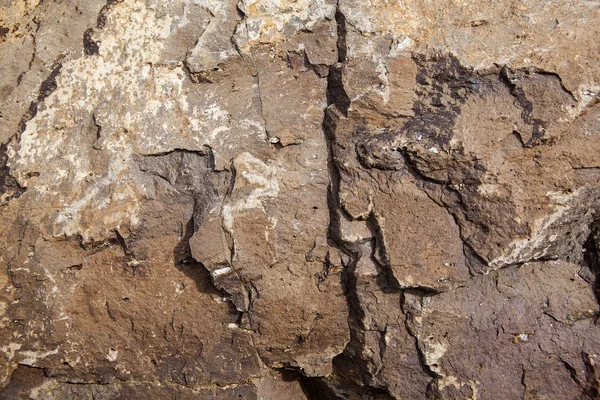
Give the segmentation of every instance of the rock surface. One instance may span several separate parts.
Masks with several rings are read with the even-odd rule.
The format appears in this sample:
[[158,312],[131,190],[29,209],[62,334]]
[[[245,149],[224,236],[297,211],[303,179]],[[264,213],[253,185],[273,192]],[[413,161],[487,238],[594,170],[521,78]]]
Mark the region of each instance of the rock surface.
[[57,2],[14,0],[0,6],[0,398],[67,399],[235,399],[591,399],[600,397],[600,213],[600,53],[600,4],[593,1],[475,1],[449,2],[361,0],[98,0]]

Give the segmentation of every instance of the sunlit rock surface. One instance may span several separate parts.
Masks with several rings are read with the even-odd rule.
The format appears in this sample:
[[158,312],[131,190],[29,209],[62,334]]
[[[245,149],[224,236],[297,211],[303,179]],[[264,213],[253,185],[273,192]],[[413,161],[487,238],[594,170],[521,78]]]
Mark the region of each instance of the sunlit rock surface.
[[600,328],[599,324],[600,176],[600,3],[592,1],[549,1],[219,0],[125,0],[60,2],[12,0],[0,4],[0,397],[8,399],[426,399],[591,399],[600,397]]

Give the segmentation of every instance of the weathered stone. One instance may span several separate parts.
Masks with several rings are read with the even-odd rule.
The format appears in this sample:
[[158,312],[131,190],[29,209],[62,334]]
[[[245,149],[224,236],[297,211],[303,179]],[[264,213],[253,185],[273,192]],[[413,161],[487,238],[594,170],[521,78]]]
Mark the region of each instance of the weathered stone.
[[358,0],[175,0],[127,0],[52,2],[15,0],[0,6],[0,267],[0,397],[46,399],[246,398],[250,399],[597,398],[600,394],[598,311],[600,295],[600,139],[600,61],[597,49],[600,15],[594,2],[477,1],[445,2]]
[[512,267],[477,278],[477,285],[432,297],[424,297],[419,310],[409,310],[409,328],[418,339],[420,350],[426,363],[437,378],[435,389],[443,397],[475,396],[486,398],[490,396],[535,398],[535,396],[552,397],[552,393],[568,398],[577,397],[581,392],[592,395],[596,384],[589,370],[590,357],[594,358],[599,344],[597,330],[593,320],[597,314],[598,306],[589,287],[577,274],[579,267],[565,262],[528,263],[520,267]]

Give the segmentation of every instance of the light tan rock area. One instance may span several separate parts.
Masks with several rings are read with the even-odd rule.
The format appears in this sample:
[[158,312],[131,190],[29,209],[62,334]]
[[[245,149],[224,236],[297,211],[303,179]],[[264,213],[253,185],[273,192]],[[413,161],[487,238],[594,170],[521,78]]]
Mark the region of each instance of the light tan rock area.
[[0,0],[0,399],[260,399],[264,400],[487,399],[600,399],[600,1],[529,0],[69,0]]

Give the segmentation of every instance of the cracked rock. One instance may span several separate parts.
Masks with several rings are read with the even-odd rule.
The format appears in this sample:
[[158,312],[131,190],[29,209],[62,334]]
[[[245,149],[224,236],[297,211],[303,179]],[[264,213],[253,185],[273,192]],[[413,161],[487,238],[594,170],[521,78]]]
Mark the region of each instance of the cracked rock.
[[594,399],[600,397],[599,349],[600,259],[600,100],[599,12],[596,2],[466,0],[462,2],[335,0],[106,0],[57,2],[16,0],[0,4],[0,398],[13,399],[352,399]]

